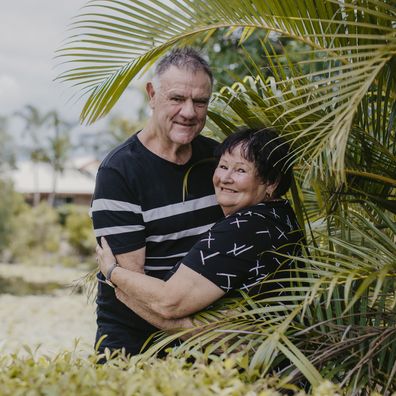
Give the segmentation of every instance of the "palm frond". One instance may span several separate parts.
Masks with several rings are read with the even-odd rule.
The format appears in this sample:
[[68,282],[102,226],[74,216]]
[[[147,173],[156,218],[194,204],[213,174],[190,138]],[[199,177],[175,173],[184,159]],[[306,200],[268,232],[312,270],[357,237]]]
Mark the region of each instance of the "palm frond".
[[[391,218],[373,206],[372,210],[377,213],[377,224],[372,223],[359,213],[353,211],[348,218],[339,220],[349,231],[350,238],[346,240],[339,235],[331,237],[333,247],[331,251],[326,247],[310,247],[309,254],[297,259],[300,263],[296,269],[285,268],[264,280],[261,286],[261,293],[251,297],[243,293],[240,297],[218,302],[214,309],[201,314],[197,319],[204,324],[195,328],[193,336],[171,352],[175,356],[201,356],[200,351],[209,359],[238,352],[248,356],[247,374],[256,375],[258,371],[263,375],[277,367],[288,380],[296,381],[303,375],[314,385],[323,375],[335,381],[344,380],[345,384],[356,384],[365,379],[370,390],[377,386],[394,390],[392,379],[395,375],[393,364],[389,364],[389,359],[394,362],[396,355],[395,337],[396,333],[396,248],[393,241],[396,226]],[[163,335],[162,341],[147,353],[152,355],[168,344],[170,339]],[[184,329],[183,333],[172,335],[172,340],[189,332]],[[272,287],[279,283],[283,284],[283,288]],[[316,245],[321,246],[319,237]]]
[[[276,102],[271,106],[265,106],[266,110],[278,115],[274,121],[284,129],[292,128],[296,132],[295,139],[310,138],[309,143],[301,146],[299,155],[307,158],[311,173],[316,170],[323,171],[323,161],[328,164],[328,171],[340,180],[345,180],[345,160],[348,138],[360,104],[383,69],[396,54],[396,34],[393,26],[395,9],[392,3],[362,0],[352,3],[328,0],[321,4],[313,0],[274,2],[253,1],[249,2],[214,0],[209,2],[182,0],[163,1],[91,0],[71,27],[72,34],[69,41],[58,52],[60,58],[65,60],[66,70],[56,78],[61,81],[71,82],[89,96],[82,111],[81,119],[90,123],[108,113],[137,74],[147,69],[157,58],[174,45],[183,45],[198,37],[203,37],[220,28],[242,28],[241,41],[247,39],[255,28],[300,41],[306,48],[306,62],[319,70],[302,73],[286,74],[280,61],[270,64],[271,73],[278,78],[270,81],[272,92],[266,100]],[[253,111],[246,114],[243,121],[250,124],[259,122]],[[394,86],[387,95],[394,100],[395,92]]]

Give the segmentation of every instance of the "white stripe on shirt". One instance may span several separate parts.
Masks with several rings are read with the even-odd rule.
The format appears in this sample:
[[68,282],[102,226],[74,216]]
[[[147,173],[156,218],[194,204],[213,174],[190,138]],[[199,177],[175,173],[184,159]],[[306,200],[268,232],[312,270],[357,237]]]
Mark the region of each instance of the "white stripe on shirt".
[[145,211],[143,211],[140,205],[133,204],[128,202],[108,199],[97,199],[92,202],[90,213],[104,210],[111,211],[123,211],[132,212],[136,214],[142,214],[145,222],[157,220],[164,218],[205,208],[218,205],[214,194],[204,197],[159,207]]
[[145,227],[141,225],[128,225],[126,226],[118,226],[108,227],[96,229],[94,230],[95,234],[96,237],[100,237],[102,236],[118,234],[125,233],[140,231],[145,229]]
[[195,199],[168,205],[161,207],[156,208],[149,210],[143,212],[143,217],[145,222],[147,222],[164,218],[201,209],[213,206],[218,205],[215,194]]
[[112,211],[128,211],[133,212],[137,214],[141,214],[142,212],[141,206],[133,204],[128,202],[116,200],[106,199],[97,199],[92,202],[91,212],[101,211],[105,210]]
[[182,252],[184,253],[173,254],[175,255],[163,256],[146,256],[146,259],[165,259],[174,258],[183,257],[189,252]]
[[146,242],[160,242],[168,240],[175,240],[186,237],[192,236],[199,235],[205,232],[211,228],[215,223],[214,223],[202,226],[184,230],[177,232],[169,234],[161,235],[153,235],[149,236],[146,238]]

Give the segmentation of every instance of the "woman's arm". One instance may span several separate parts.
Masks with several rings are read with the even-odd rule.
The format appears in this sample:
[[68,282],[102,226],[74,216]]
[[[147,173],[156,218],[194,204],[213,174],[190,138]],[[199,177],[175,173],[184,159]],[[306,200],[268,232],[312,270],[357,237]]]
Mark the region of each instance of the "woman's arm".
[[133,298],[124,293],[118,286],[115,290],[116,297],[119,300],[138,315],[154,326],[162,330],[169,332],[178,331],[182,329],[189,329],[194,327],[193,319],[189,317],[178,319],[166,319],[162,317],[155,312],[146,309]]
[[[223,296],[225,292],[212,282],[195,271],[181,264],[177,271],[169,280],[165,281],[139,273],[130,271],[121,267],[117,267],[112,271],[111,280],[121,291],[117,297],[140,316],[157,327],[164,329],[192,327],[191,320],[187,316],[206,307]],[[102,242],[103,249],[97,248],[100,269],[105,276],[115,260],[107,243],[103,237]]]

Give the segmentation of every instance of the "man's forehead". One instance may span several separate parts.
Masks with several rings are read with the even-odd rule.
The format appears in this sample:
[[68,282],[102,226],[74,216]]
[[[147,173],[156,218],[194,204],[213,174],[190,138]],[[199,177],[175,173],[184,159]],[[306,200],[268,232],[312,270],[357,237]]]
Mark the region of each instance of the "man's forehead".
[[187,84],[175,84],[173,85],[163,86],[164,89],[162,90],[164,94],[173,95],[183,96],[188,95],[191,93],[195,96],[197,95],[202,96],[210,96],[211,92],[209,88],[204,86],[198,87],[200,86],[191,86]]
[[208,84],[199,84],[195,82],[191,83],[179,81],[166,81],[160,85],[159,90],[160,95],[170,96],[174,96],[185,97],[190,96],[196,98],[210,99],[211,94],[211,86]]
[[193,70],[185,68],[179,68],[172,66],[157,78],[161,85],[173,85],[177,84],[182,85],[208,85],[211,89],[211,83],[209,75],[203,70],[199,69],[197,70]]

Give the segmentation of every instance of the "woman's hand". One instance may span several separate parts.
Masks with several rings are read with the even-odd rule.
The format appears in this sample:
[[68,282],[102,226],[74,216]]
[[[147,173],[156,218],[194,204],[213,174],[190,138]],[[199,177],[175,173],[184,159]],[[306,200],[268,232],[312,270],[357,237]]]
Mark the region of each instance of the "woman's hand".
[[98,244],[96,247],[97,260],[99,269],[105,277],[107,276],[108,272],[112,266],[116,263],[116,259],[112,252],[110,247],[104,237],[101,237],[101,242],[102,246],[101,248]]

